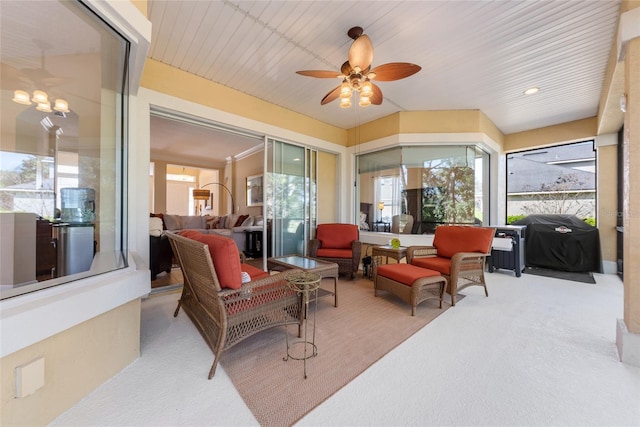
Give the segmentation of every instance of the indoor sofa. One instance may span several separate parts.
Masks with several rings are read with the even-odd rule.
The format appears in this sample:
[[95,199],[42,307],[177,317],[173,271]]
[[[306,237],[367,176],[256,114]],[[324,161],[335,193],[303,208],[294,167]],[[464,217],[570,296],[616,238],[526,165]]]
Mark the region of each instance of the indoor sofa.
[[263,229],[263,221],[262,216],[256,216],[237,214],[231,214],[223,216],[212,216],[208,215],[200,216],[175,215],[171,214],[151,214],[162,218],[163,224],[163,228],[168,231],[177,232],[184,230],[195,230],[205,234],[215,234],[227,237],[232,238],[241,252],[246,252],[247,231],[259,231]]

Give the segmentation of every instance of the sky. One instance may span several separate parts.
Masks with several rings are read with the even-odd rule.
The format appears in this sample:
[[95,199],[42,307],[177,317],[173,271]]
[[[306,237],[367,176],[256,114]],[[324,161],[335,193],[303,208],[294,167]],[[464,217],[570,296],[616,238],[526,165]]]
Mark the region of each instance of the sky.
[[22,153],[11,152],[5,151],[0,151],[0,170],[5,171],[14,170],[21,165],[23,160],[30,155]]

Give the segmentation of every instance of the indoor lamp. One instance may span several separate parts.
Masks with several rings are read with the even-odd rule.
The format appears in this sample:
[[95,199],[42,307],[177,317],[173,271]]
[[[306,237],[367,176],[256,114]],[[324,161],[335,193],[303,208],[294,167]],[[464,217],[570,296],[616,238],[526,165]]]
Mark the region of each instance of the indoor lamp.
[[[210,185],[218,185],[224,188],[228,193],[231,200],[231,213],[234,214],[235,204],[234,199],[232,194],[228,188],[224,184],[212,182],[202,185],[200,189],[192,189],[192,195],[193,199],[197,201],[202,200],[208,201],[211,195],[210,190],[203,188]],[[206,202],[205,205],[206,208]]]
[[378,204],[378,208],[380,211],[380,222],[382,222],[382,212],[384,208],[385,204],[384,202],[379,202]]

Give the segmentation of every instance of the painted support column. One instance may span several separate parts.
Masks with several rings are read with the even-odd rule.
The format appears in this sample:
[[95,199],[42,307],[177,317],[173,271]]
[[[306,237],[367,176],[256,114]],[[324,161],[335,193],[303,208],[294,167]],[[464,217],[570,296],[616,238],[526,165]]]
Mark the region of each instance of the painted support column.
[[[623,210],[624,232],[624,317],[618,321],[617,336],[617,344],[620,360],[631,365],[640,366],[640,238],[640,173],[640,37],[636,37],[626,42],[625,63],[625,81],[626,109],[624,123],[624,162],[622,166],[624,171]],[[640,28],[638,20],[633,23]]]

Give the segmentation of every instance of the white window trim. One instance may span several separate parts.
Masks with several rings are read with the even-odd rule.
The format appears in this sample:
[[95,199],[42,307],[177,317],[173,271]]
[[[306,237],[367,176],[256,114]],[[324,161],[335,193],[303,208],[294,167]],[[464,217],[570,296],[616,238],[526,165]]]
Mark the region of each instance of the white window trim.
[[[150,290],[149,266],[141,262],[137,251],[148,254],[148,216],[139,215],[138,212],[148,212],[148,200],[135,196],[149,191],[148,178],[141,179],[136,167],[139,159],[148,158],[149,151],[141,152],[145,145],[129,144],[128,174],[129,178],[128,195],[130,202],[128,208],[129,227],[128,254],[129,267],[54,287],[0,301],[0,358],[13,353],[129,302],[148,294]],[[151,39],[151,24],[131,2],[85,0],[85,4],[89,7],[131,42],[129,65],[130,106],[129,111],[129,134],[133,141],[136,130],[135,98]]]

